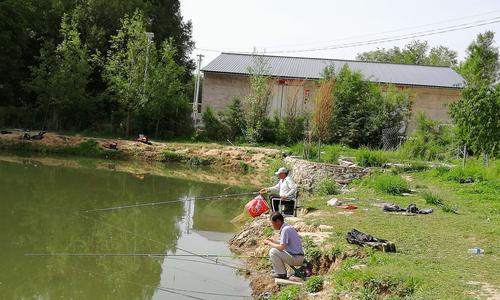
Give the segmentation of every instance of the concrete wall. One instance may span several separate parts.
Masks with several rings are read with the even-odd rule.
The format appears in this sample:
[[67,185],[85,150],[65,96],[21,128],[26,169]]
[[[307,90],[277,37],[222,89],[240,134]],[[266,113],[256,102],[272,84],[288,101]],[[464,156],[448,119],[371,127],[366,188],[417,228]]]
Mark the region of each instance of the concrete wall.
[[460,89],[450,88],[441,88],[419,87],[411,87],[409,90],[413,103],[410,122],[407,132],[411,132],[415,129],[417,112],[424,112],[427,116],[444,124],[452,123],[448,113],[448,105],[458,99],[460,95]]
[[[421,111],[425,112],[428,117],[437,120],[441,123],[450,123],[447,105],[459,98],[460,89],[452,88],[438,88],[411,86],[398,86],[398,88],[407,90],[413,102],[412,112],[407,133],[411,133],[415,127],[415,119],[417,112]],[[202,102],[202,110],[204,111],[209,106],[215,109],[225,109],[229,104],[232,97],[237,96],[243,99],[249,92],[248,76],[225,74],[220,74],[208,72],[204,74]],[[284,95],[297,95],[296,99],[290,100],[295,97],[286,97],[285,101],[301,101],[299,111],[305,109],[312,110],[314,98],[317,87],[314,81],[291,80],[287,80],[287,84],[288,92]],[[309,90],[309,98],[304,104],[304,91],[297,94],[294,89],[298,86],[302,86],[303,90]],[[274,83],[275,86],[271,89],[271,93],[275,93],[281,88]],[[275,96],[272,94],[271,98]]]
[[202,96],[202,111],[205,111],[208,106],[214,109],[224,109],[229,105],[232,98],[236,96],[242,98],[248,94],[249,90],[249,86],[248,77],[228,74],[207,73],[204,74]]

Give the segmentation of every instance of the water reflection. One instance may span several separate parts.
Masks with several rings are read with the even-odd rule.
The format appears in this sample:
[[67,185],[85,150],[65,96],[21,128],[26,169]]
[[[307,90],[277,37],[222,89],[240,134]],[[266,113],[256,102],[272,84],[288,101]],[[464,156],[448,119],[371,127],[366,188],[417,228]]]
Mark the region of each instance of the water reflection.
[[[151,176],[141,178],[124,173],[87,168],[50,167],[31,162],[24,164],[0,161],[0,264],[3,270],[0,274],[0,299],[180,299],[194,296],[206,299],[219,299],[216,295],[195,293],[191,290],[209,293],[249,295],[248,284],[240,277],[236,276],[233,268],[220,266],[200,257],[171,258],[135,257],[71,257],[63,256],[41,257],[25,257],[24,253],[68,252],[73,253],[153,253],[187,254],[182,249],[197,253],[230,254],[224,241],[235,228],[228,221],[241,211],[241,201],[231,200],[180,202],[162,206],[123,210],[103,213],[85,214],[79,212],[85,209],[178,198],[222,194],[227,186],[180,179]],[[227,261],[233,266],[237,262]]]

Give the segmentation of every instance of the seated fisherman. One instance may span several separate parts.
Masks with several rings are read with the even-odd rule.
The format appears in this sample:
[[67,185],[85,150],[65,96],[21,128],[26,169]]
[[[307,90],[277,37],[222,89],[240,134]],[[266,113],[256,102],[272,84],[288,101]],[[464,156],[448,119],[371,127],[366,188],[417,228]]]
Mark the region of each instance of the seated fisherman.
[[268,188],[264,188],[260,190],[261,195],[267,192],[276,195],[271,195],[270,198],[273,211],[279,211],[279,207],[280,201],[295,201],[297,193],[297,186],[292,179],[288,175],[288,170],[282,166],[275,174],[279,177],[278,183],[274,186]]
[[286,279],[287,277],[286,264],[293,266],[301,266],[304,260],[304,253],[300,237],[295,229],[290,225],[284,222],[284,218],[282,214],[278,212],[274,212],[271,216],[271,224],[274,230],[279,230],[280,236],[279,241],[268,238],[264,240],[264,244],[269,245],[271,248],[269,252],[270,259],[272,263],[273,269],[272,277],[279,278]]

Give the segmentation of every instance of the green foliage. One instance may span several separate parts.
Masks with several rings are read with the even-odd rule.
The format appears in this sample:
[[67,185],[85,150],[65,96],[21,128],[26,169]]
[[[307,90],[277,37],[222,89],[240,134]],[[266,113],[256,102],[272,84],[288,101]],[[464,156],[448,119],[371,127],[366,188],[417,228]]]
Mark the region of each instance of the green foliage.
[[383,165],[388,162],[388,158],[386,152],[379,150],[372,150],[368,148],[364,147],[362,147],[356,151],[356,160],[358,164],[358,165],[366,167],[379,167]]
[[249,77],[250,85],[250,92],[244,99],[245,106],[246,126],[246,131],[245,138],[247,142],[254,144],[262,141],[263,122],[266,117],[267,113],[270,90],[270,84],[268,79],[266,76],[268,72],[268,67],[262,56],[253,56],[253,65],[248,69],[252,75]]
[[316,195],[325,196],[338,194],[340,189],[339,185],[332,179],[330,178],[325,178],[315,183],[315,184],[313,188],[315,196]]
[[406,119],[408,112],[408,108],[410,104],[408,95],[404,92],[400,92],[391,86],[387,91],[382,92],[380,86],[374,83],[364,80],[360,72],[352,71],[345,65],[336,76],[336,82],[333,92],[334,105],[333,108],[333,114],[331,119],[330,142],[341,143],[353,147],[358,147],[362,145],[377,147],[381,145],[381,141],[382,129],[400,126],[401,122]]
[[167,162],[179,162],[185,159],[185,158],[183,155],[167,150],[163,152],[164,159],[163,160]]
[[265,227],[263,231],[263,235],[266,237],[270,237],[274,235],[274,230],[270,227]]
[[421,195],[424,199],[427,204],[430,204],[438,206],[443,205],[444,202],[443,201],[439,196],[428,191],[425,191],[421,193]]
[[480,182],[484,180],[484,174],[483,176],[484,169],[479,166],[475,165],[467,165],[465,168],[460,166],[454,167],[446,174],[446,179],[450,181],[454,181],[460,183],[465,183]]
[[338,164],[338,159],[341,153],[347,149],[343,146],[339,144],[334,144],[332,145],[326,145],[322,146],[322,154],[321,161],[328,163],[334,164]]
[[303,139],[304,132],[305,126],[305,118],[302,116],[286,117],[282,119],[277,116],[273,118],[265,118],[262,123],[262,131],[261,142],[268,143],[281,144],[279,145],[288,144],[292,144]]
[[371,183],[376,191],[389,194],[395,195],[399,195],[406,192],[409,192],[409,187],[407,182],[402,178],[398,175],[390,174],[382,174],[374,176],[371,180]]
[[82,128],[88,116],[85,112],[89,105],[89,99],[87,89],[91,68],[89,61],[88,52],[86,46],[82,44],[75,19],[65,13],[62,19],[60,32],[62,39],[61,43],[54,48],[51,42],[45,42],[43,47],[40,52],[40,64],[32,69],[32,80],[27,84],[27,88],[37,95],[37,103],[45,113],[48,121],[48,113],[52,114],[50,123],[44,125],[55,130],[59,130],[61,124],[67,128],[71,124],[78,128]]
[[203,136],[211,140],[218,141],[223,141],[227,136],[227,128],[220,119],[220,117],[209,107],[207,107],[206,111],[202,114],[202,118],[204,126],[204,131]]
[[484,153],[497,156],[500,152],[499,144],[500,138],[500,117],[498,113],[500,110],[500,84],[497,83],[500,78],[500,63],[498,47],[494,47],[494,32],[488,31],[483,34],[478,34],[477,38],[472,42],[467,51],[468,56],[465,60],[459,67],[460,74],[465,78],[466,82],[465,88],[461,92],[461,99],[450,105],[450,114],[457,128],[457,134],[460,141],[476,154]]
[[411,159],[442,160],[446,158],[448,150],[452,144],[452,134],[450,128],[447,126],[439,126],[437,122],[431,119],[426,117],[424,113],[420,112],[416,118],[416,130],[412,135],[403,145],[399,151],[406,157]]
[[308,262],[313,262],[317,260],[321,257],[322,253],[321,250],[311,238],[306,236],[302,238],[302,243],[304,251],[305,256],[305,260],[310,261]]
[[307,279],[307,280],[304,284],[304,288],[307,292],[314,293],[321,291],[323,288],[324,280],[323,276],[311,276],[311,277]]
[[300,299],[302,292],[299,286],[293,285],[287,287],[283,289],[277,294],[272,296],[271,299],[274,300],[296,300]]
[[227,127],[227,131],[228,139],[233,141],[243,137],[245,133],[246,129],[246,124],[244,112],[241,101],[238,97],[233,97],[230,104],[227,110],[224,114],[223,121]]
[[156,49],[149,41],[146,31],[145,21],[143,13],[138,10],[131,16],[126,15],[122,20],[121,27],[117,34],[111,37],[111,42],[110,49],[107,54],[107,58],[104,76],[108,84],[109,91],[117,96],[118,100],[127,113],[126,128],[126,134],[128,137],[130,130],[130,120],[131,114],[143,106],[145,102],[145,91],[146,87],[151,86],[146,84],[146,80],[151,80],[152,76],[148,76],[147,69],[147,65],[150,59],[153,60]]
[[381,48],[376,50],[360,53],[356,56],[356,59],[366,61],[373,61],[408,64],[424,64],[442,66],[456,66],[458,53],[455,51],[443,46],[437,46],[430,49],[426,41],[415,40],[408,44],[402,49],[396,46],[390,49]]
[[[9,1],[0,3],[0,26],[2,30],[0,37],[0,81],[3,85],[0,89],[0,110],[7,115],[0,114],[0,121],[4,126],[24,128],[28,127],[61,130],[90,130],[96,132],[108,131],[113,134],[120,133],[125,119],[127,110],[118,99],[117,92],[107,87],[106,68],[107,60],[100,54],[107,54],[111,46],[110,38],[117,33],[122,24],[121,20],[125,15],[132,16],[136,10],[144,12],[144,19],[148,23],[145,29],[155,34],[156,43],[149,48],[161,48],[162,41],[169,40],[176,41],[171,45],[176,49],[172,59],[183,69],[177,74],[181,87],[187,85],[191,78],[194,64],[189,54],[195,44],[191,39],[191,23],[183,21],[178,0],[153,2],[140,0],[111,0],[55,1],[39,0]],[[131,126],[134,125],[137,131],[144,130],[149,135],[157,131],[165,137],[175,134],[189,134],[191,127],[185,125],[187,100],[172,109],[162,110],[164,114],[175,115],[175,117],[162,117],[158,126],[156,110],[148,109],[137,111],[129,116]],[[152,69],[145,70],[137,66],[137,75],[146,73],[152,77]],[[184,89],[175,95],[178,99],[187,95]],[[136,58],[146,58],[145,52]],[[138,64],[144,66],[141,61],[135,60]],[[156,84],[159,90],[161,84]]]

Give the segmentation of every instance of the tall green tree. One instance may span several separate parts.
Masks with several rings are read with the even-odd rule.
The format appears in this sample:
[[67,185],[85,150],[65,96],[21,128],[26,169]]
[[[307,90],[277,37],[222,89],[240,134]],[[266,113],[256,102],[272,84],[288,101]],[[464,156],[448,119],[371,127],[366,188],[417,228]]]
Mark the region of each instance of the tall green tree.
[[182,78],[184,74],[184,68],[175,61],[176,50],[173,44],[173,39],[168,39],[163,42],[160,50],[159,61],[152,61],[151,80],[147,81],[148,85],[147,90],[148,90],[147,109],[155,119],[155,136],[159,136],[160,126],[161,124],[165,130],[174,131],[179,131],[183,127],[190,123],[189,116],[190,107],[189,102],[184,92],[185,87],[182,82]]
[[138,10],[131,16],[125,16],[122,21],[122,25],[117,34],[112,37],[110,50],[108,52],[104,76],[107,80],[110,93],[116,96],[126,113],[126,124],[125,133],[127,137],[130,133],[131,115],[144,105],[147,100],[145,96],[147,94],[145,90],[148,73],[153,68],[147,66],[152,56],[153,58],[155,51],[155,47],[148,38],[143,13]]
[[407,64],[422,64],[444,66],[456,66],[457,62],[457,52],[448,48],[443,46],[439,46],[429,49],[428,42],[424,41],[415,40],[406,45],[404,48],[394,47],[390,49],[381,48],[371,51],[359,53],[356,58],[363,61],[372,61]]
[[466,81],[461,93],[461,98],[450,106],[450,114],[457,129],[458,137],[463,144],[467,145],[470,150],[477,154],[489,154],[498,155],[500,151],[499,147],[500,139],[500,117],[498,113],[500,110],[500,85],[498,84],[500,68],[499,54],[499,50],[494,41],[494,33],[490,31],[484,33],[480,33],[468,48],[466,60],[459,66],[459,71]]
[[45,113],[45,125],[47,125],[48,115],[52,114],[51,120],[49,128],[59,129],[62,122],[63,126],[71,122],[74,127],[80,128],[85,119],[84,112],[88,106],[89,99],[87,90],[88,78],[91,72],[91,67],[86,46],[81,43],[80,36],[77,30],[77,24],[69,15],[65,14],[62,19],[60,33],[62,37],[62,41],[52,53],[52,44],[48,41],[42,49],[40,57],[41,61],[38,67],[33,68],[32,73],[32,80],[28,85],[30,89],[38,95],[38,102]]
[[407,94],[398,90],[393,87],[388,87],[386,91],[382,91],[381,87],[377,84],[368,81],[363,78],[361,73],[351,70],[345,65],[338,73],[335,78],[335,84],[332,91],[333,95],[333,106],[330,129],[330,141],[336,143],[342,143],[353,147],[366,146],[379,147],[381,143],[382,129],[398,126],[408,117],[409,99]]
[[255,55],[253,58],[253,64],[249,69],[251,76],[249,77],[250,87],[249,94],[244,98],[244,102],[246,117],[246,140],[251,143],[256,143],[261,141],[263,132],[263,122],[267,116],[269,101],[269,97],[272,86],[267,76],[269,69],[267,62],[263,56]]

